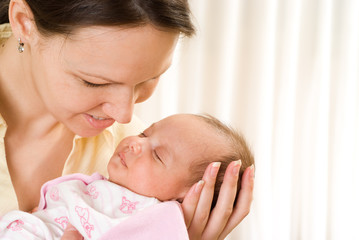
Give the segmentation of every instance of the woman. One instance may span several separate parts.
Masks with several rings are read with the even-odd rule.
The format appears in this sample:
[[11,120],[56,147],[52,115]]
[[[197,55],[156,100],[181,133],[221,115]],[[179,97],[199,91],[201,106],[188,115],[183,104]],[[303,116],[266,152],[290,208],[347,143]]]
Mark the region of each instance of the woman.
[[[194,31],[189,15],[188,3],[184,0],[168,1],[164,0],[142,1],[137,0],[117,1],[76,0],[72,1],[49,0],[11,0],[8,9],[10,25],[1,25],[3,35],[0,45],[0,133],[2,141],[0,147],[1,192],[6,192],[0,199],[1,213],[16,208],[27,211],[33,209],[38,203],[40,186],[46,181],[65,174],[76,172],[90,174],[96,171],[106,175],[105,167],[110,155],[121,138],[141,127],[135,121],[131,121],[134,103],[143,102],[152,95],[161,75],[170,66],[173,52],[180,34],[190,36]],[[236,175],[228,169],[216,207],[211,213],[209,209],[213,192],[214,177],[209,174],[204,176],[205,183],[202,190],[200,186],[192,186],[198,191],[189,191],[182,205],[190,239],[223,239],[248,214],[252,197],[253,172],[248,168],[243,177],[243,186],[234,209]]]

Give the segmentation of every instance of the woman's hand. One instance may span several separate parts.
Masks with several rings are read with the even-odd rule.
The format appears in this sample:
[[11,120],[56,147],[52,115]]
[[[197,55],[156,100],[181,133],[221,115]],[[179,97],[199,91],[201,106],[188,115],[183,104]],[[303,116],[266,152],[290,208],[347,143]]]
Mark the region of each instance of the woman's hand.
[[81,240],[83,239],[82,235],[78,232],[76,228],[74,227],[69,223],[68,224],[61,239],[62,240]]
[[185,220],[187,227],[189,236],[191,240],[204,239],[208,240],[223,239],[248,215],[253,196],[254,176],[254,168],[253,166],[246,169],[242,177],[241,189],[237,197],[237,202],[233,209],[233,204],[236,197],[236,192],[239,168],[241,164],[240,161],[233,161],[227,168],[215,208],[210,212],[216,178],[219,168],[219,163],[213,163],[208,166],[203,177],[204,183],[202,180],[193,186],[187,194],[182,204]]
[[31,213],[37,212],[38,211],[38,207],[33,208],[30,212]]

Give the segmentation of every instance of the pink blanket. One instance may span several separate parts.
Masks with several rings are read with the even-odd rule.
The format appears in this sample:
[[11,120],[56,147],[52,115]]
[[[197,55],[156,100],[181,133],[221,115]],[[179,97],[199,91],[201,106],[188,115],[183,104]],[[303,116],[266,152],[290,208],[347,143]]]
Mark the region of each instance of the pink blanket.
[[[183,240],[189,239],[183,216],[183,213],[179,203],[175,201],[170,201],[164,202],[149,207],[126,219],[103,235],[101,240],[122,239],[130,240],[147,239],[160,239]],[[65,176],[55,179],[44,184],[41,190],[41,196],[39,206],[39,210],[46,208],[46,202],[44,198],[47,191],[51,186],[70,179],[76,179],[81,180],[85,183],[88,184],[95,180],[104,179],[101,175],[95,173],[91,176],[86,176],[82,174],[74,174],[67,176]]]
[[184,221],[182,211],[178,203],[174,201],[169,202],[165,202],[152,206],[138,214],[135,215],[120,223],[114,228],[106,233],[101,239],[102,240],[123,239],[129,240],[148,239],[184,240],[189,239],[186,227]]

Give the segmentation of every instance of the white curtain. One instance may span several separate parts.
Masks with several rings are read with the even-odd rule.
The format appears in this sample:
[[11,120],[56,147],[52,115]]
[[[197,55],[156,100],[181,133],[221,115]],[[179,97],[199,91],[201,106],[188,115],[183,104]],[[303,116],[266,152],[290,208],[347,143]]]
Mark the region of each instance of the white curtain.
[[190,0],[198,32],[196,36],[190,39],[182,38],[178,47],[172,67],[163,77],[155,95],[148,101],[136,107],[136,112],[147,124],[174,113],[182,112],[201,113],[210,113],[243,132],[252,147],[256,160],[256,172],[254,200],[250,214],[232,233],[227,239],[280,240],[352,240],[359,239],[359,29],[359,0]]

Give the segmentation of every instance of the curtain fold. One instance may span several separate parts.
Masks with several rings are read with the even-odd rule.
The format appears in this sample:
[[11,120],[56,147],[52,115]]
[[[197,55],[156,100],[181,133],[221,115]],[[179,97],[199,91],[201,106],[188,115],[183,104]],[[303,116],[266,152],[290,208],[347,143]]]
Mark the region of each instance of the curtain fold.
[[135,112],[148,124],[174,113],[183,112],[199,113],[208,112],[243,132],[251,146],[256,158],[256,174],[254,200],[250,214],[232,233],[227,239],[280,240],[325,240],[359,239],[359,234],[356,230],[359,209],[359,111],[359,0],[274,0],[270,1],[256,0],[190,0],[197,29],[197,35],[190,39],[181,39],[175,54],[173,65],[164,75],[154,96],[146,102],[137,106]]

